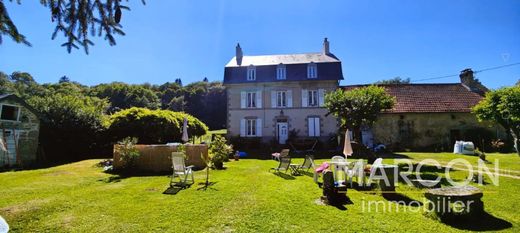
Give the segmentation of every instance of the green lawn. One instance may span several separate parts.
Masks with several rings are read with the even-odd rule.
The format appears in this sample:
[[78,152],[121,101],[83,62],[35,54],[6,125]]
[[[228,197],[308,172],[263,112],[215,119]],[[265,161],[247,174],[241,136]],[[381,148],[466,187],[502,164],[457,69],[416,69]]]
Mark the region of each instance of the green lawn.
[[[387,213],[363,210],[364,201],[388,201],[376,192],[365,192],[348,189],[348,195],[352,202],[344,209],[316,204],[321,192],[309,176],[282,177],[269,173],[268,169],[276,165],[275,161],[250,159],[226,163],[227,170],[211,171],[211,180],[217,182],[208,191],[198,191],[196,185],[175,195],[161,194],[167,189],[170,178],[164,175],[123,178],[102,172],[101,168],[94,166],[100,160],[90,160],[44,169],[0,173],[0,213],[9,223],[13,232],[181,232],[340,232],[371,231],[402,232],[409,231],[450,232],[459,231],[469,226],[454,227],[424,216],[421,212],[422,207],[409,207],[412,211]],[[480,227],[489,226],[481,230],[503,230],[507,232],[520,232],[520,195],[520,180],[502,177],[498,187],[490,185],[483,186],[485,209],[492,216],[474,224]],[[399,193],[412,199],[422,201],[423,190],[400,185],[397,189]],[[434,156],[434,154],[406,154],[413,159]],[[465,171],[454,171],[451,176],[460,179],[466,175]],[[203,182],[204,171],[197,171],[195,177],[197,181]],[[503,158],[509,163],[516,163],[520,158],[512,156]]]

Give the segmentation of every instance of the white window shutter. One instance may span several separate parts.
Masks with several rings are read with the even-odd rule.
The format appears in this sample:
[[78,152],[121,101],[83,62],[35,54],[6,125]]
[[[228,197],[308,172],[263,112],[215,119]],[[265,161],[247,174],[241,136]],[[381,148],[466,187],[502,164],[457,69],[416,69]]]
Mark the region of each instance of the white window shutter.
[[262,91],[260,90],[261,91],[257,91],[256,94],[256,104],[257,108],[262,108]]
[[271,91],[271,106],[272,108],[276,108],[276,91]]
[[324,106],[325,96],[325,90],[323,89],[319,89],[318,92],[319,98],[318,96],[319,106],[322,107]]
[[313,118],[314,124],[314,135],[315,137],[319,136],[319,118],[315,117]]
[[241,108],[246,108],[246,93],[245,91],[241,91]]
[[314,118],[307,118],[308,124],[308,136],[314,136]]
[[302,89],[302,107],[308,107],[308,90],[306,89]]
[[256,121],[256,136],[261,137],[262,135],[262,118],[257,118]]
[[240,136],[243,137],[246,135],[246,119],[241,119],[240,126]]
[[287,93],[287,107],[291,108],[292,106],[293,108],[292,97],[292,90],[289,90],[285,93]]

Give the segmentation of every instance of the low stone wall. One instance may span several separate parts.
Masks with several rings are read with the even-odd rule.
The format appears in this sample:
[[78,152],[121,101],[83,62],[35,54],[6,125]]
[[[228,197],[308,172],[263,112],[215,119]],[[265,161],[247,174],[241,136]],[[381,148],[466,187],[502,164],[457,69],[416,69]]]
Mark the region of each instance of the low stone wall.
[[[136,162],[136,169],[144,171],[157,172],[167,172],[172,171],[171,153],[177,151],[177,147],[168,145],[143,145],[139,144],[134,146],[140,151],[140,155]],[[206,165],[201,157],[201,153],[207,160],[208,156],[208,146],[201,144],[198,145],[188,144],[185,147],[187,157],[186,164],[187,166],[192,165],[196,167],[196,169],[203,169]],[[113,159],[114,161],[114,168],[117,169],[122,167],[125,163],[120,158],[119,150],[118,149],[119,145],[114,145]]]

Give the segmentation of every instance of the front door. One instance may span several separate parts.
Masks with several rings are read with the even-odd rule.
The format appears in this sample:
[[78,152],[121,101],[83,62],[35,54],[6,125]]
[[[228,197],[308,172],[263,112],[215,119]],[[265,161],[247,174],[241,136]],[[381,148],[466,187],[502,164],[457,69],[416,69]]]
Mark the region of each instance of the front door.
[[279,122],[281,123],[277,123],[277,131],[279,144],[285,144],[288,138],[288,123],[286,122]]
[[4,166],[6,165],[11,166],[16,164],[17,162],[17,147],[19,136],[20,131],[8,130],[0,130],[0,139],[2,139],[4,144],[6,150],[8,151],[2,151],[4,150],[0,149],[0,166]]

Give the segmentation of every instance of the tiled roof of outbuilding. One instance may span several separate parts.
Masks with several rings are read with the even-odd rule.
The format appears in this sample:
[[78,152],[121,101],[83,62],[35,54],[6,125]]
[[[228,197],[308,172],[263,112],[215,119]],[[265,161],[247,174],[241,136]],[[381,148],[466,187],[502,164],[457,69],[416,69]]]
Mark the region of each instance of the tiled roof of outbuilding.
[[[476,105],[484,97],[474,92],[470,91],[467,87],[460,83],[445,83],[441,84],[390,84],[378,85],[385,88],[388,94],[396,97],[396,104],[392,110],[386,111],[388,113],[427,113],[450,112],[470,112],[472,107]],[[345,90],[349,90],[368,85],[352,85],[341,87]]]

